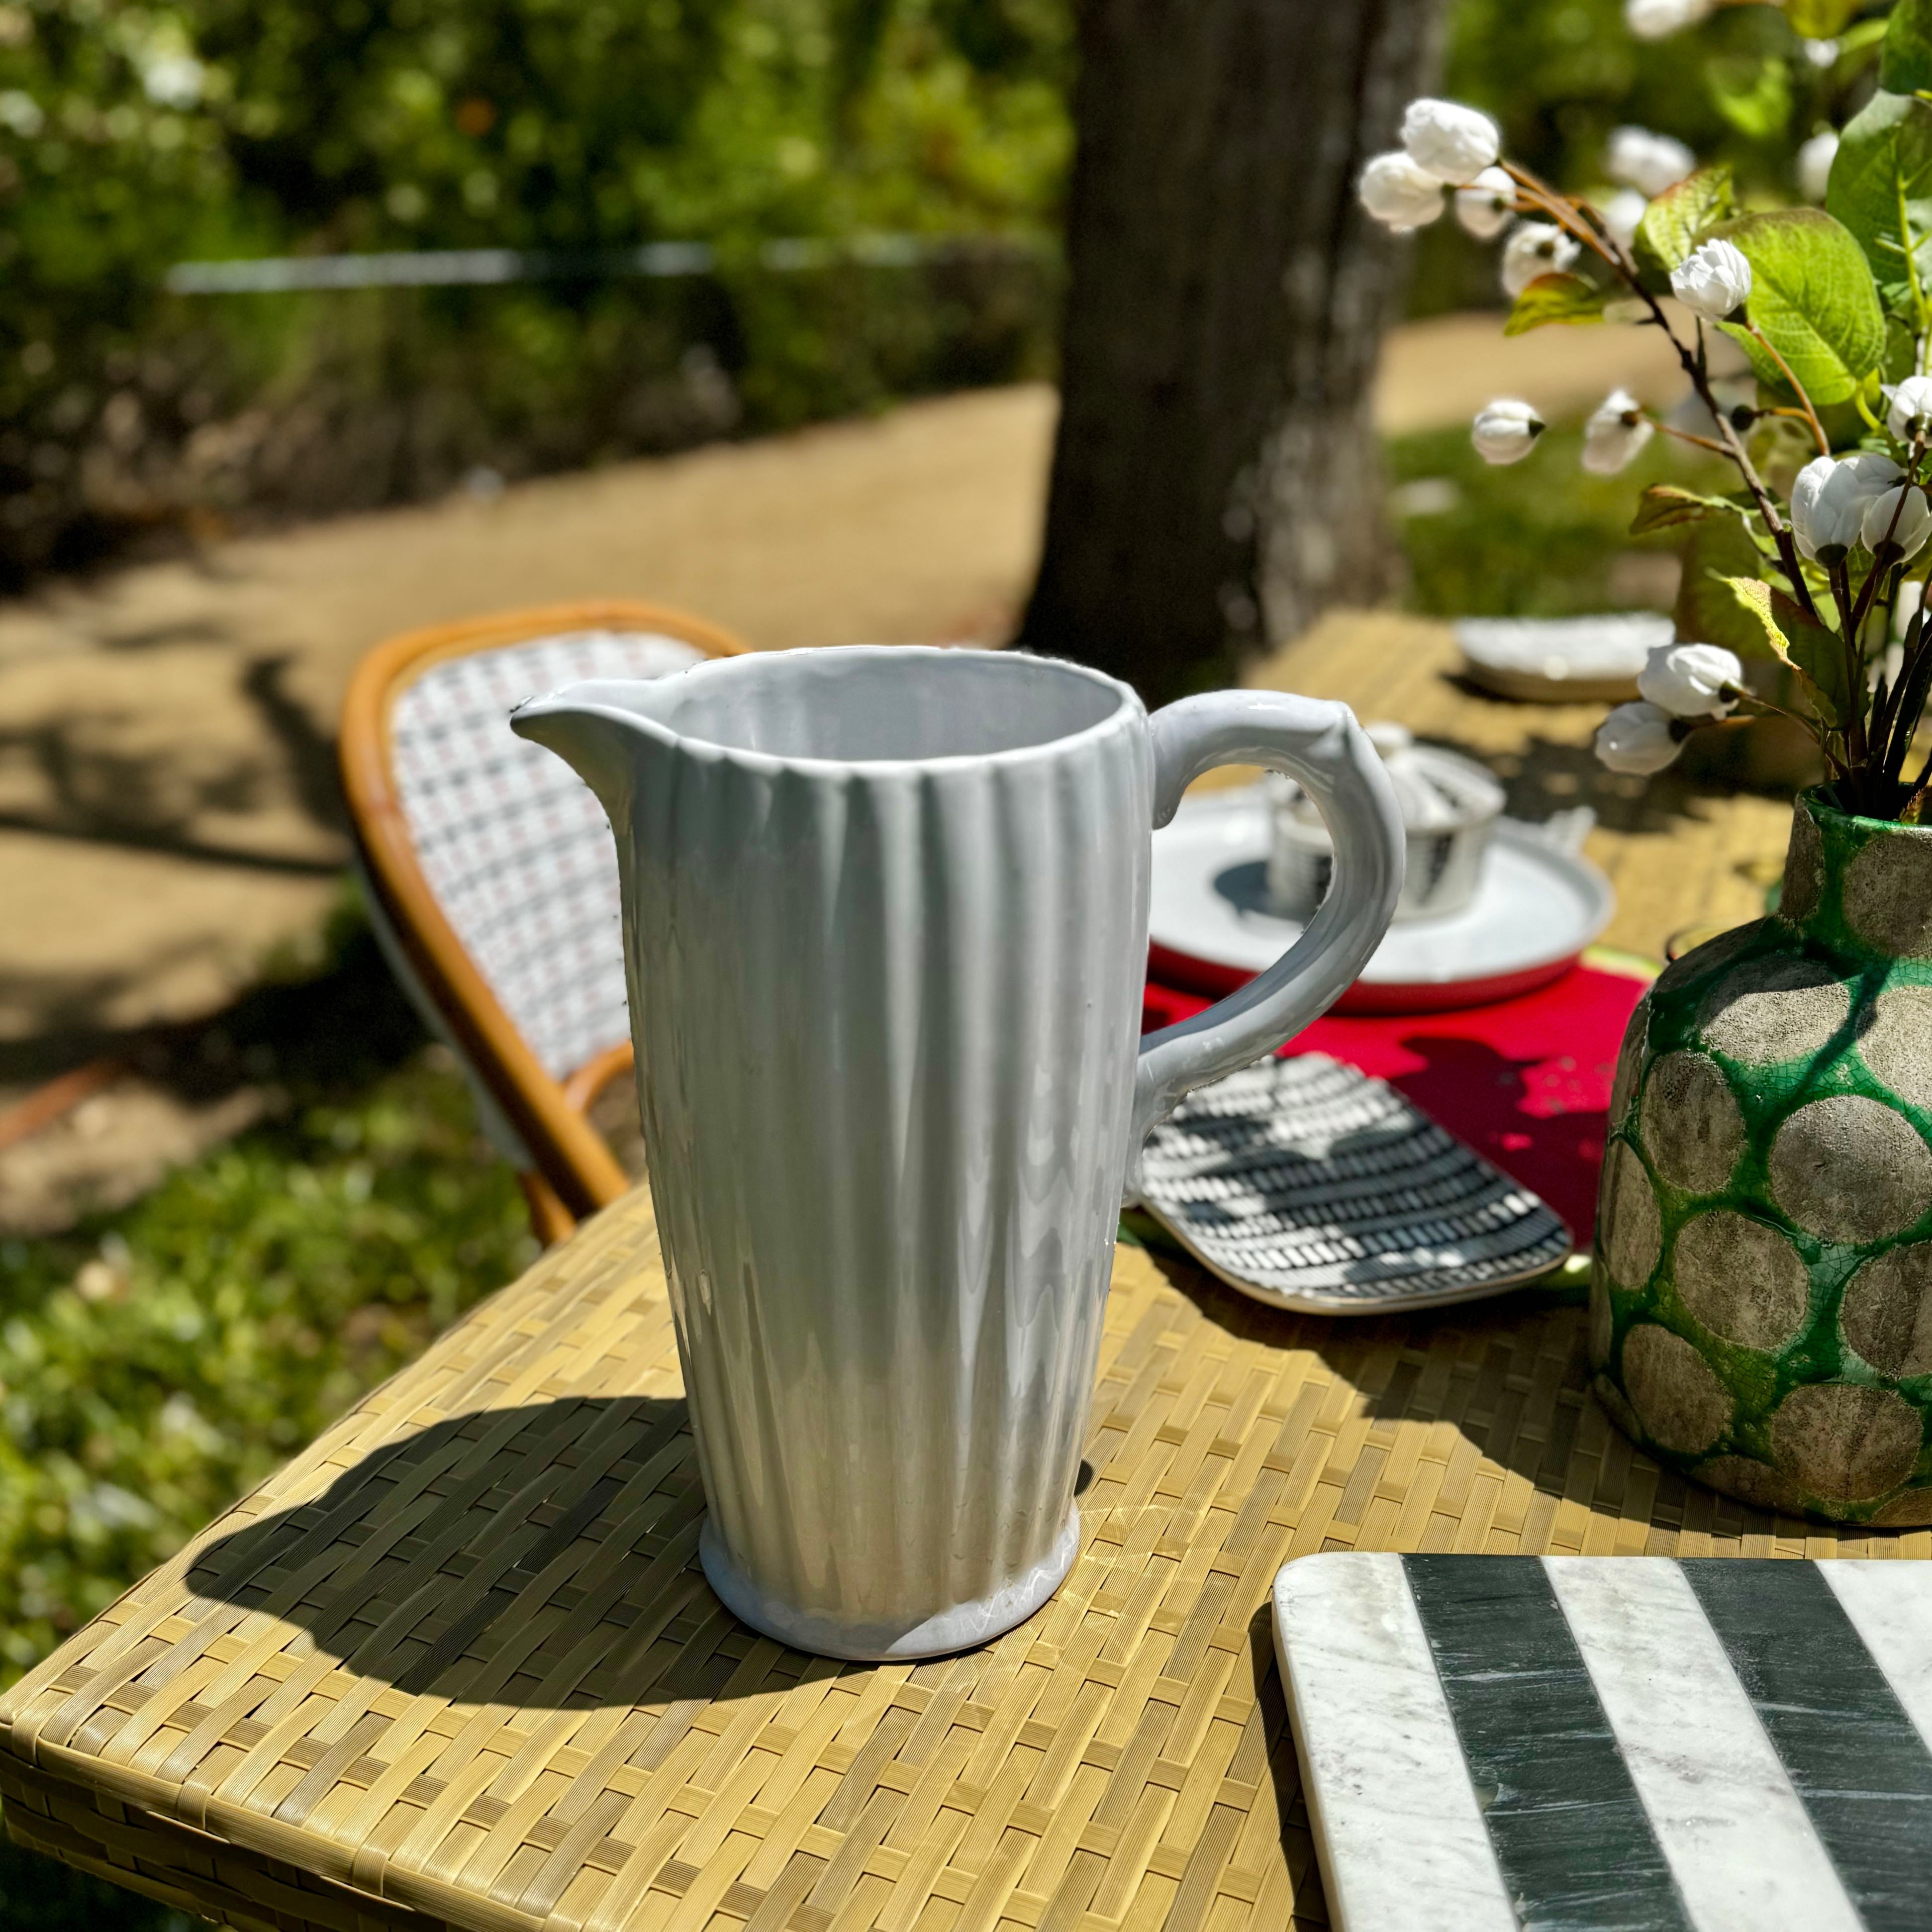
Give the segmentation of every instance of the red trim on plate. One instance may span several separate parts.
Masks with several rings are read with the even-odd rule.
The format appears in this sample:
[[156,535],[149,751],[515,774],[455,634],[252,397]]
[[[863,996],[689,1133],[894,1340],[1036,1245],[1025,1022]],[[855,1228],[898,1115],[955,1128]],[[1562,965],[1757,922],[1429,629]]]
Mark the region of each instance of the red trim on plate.
[[[1341,995],[1331,1010],[1340,1014],[1405,1014],[1450,1010],[1487,1004],[1531,992],[1559,980],[1576,964],[1581,954],[1573,954],[1503,974],[1436,984],[1383,984],[1359,979]],[[1163,983],[1216,999],[1237,990],[1257,976],[1248,969],[1199,958],[1150,941],[1149,947],[1149,975]]]

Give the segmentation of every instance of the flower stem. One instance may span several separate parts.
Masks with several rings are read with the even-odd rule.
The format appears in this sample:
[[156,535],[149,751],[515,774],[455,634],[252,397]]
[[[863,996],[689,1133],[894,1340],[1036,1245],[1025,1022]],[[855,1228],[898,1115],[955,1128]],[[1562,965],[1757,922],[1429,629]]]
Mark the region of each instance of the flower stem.
[[1895,176],[1900,230],[1910,298],[1918,326],[1915,361],[1916,374],[1925,374],[1928,341],[1932,341],[1932,316],[1918,272],[1906,196],[1905,175],[1901,172]]
[[1807,616],[1816,620],[1816,609],[1792,536],[1730,422],[1712,390],[1704,358],[1690,350],[1676,334],[1657,298],[1643,286],[1633,270],[1623,270],[1627,284],[1650,308],[1652,321],[1662,329],[1678,352],[1681,366],[1718,425],[1723,452],[1735,464],[1756,502],[1760,515],[1778,550],[1780,563],[1796,602]]
[[1844,657],[1846,686],[1845,718],[1839,728],[1845,738],[1847,762],[1855,773],[1864,764],[1867,749],[1862,702],[1863,698],[1862,655],[1858,646],[1854,602],[1850,588],[1848,562],[1842,559],[1829,568],[1829,578],[1840,622],[1841,649]]
[[1626,281],[1634,281],[1634,268],[1626,261],[1621,245],[1595,222],[1588,218],[1596,212],[1560,194],[1526,170],[1506,160],[1500,164],[1533,206],[1551,217],[1558,226],[1586,245]]
[[[1774,360],[1798,400],[1799,413],[1811,429],[1820,454],[1829,456],[1832,447],[1807,393],[1796,378],[1786,359],[1755,323],[1747,320],[1744,326],[1750,335]],[[1788,414],[1793,412],[1780,410],[1775,413]]]
[[1903,567],[1904,555],[1888,558],[1883,554],[1888,550],[1896,550],[1895,535],[1910,490],[1916,487],[1916,472],[1924,452],[1925,437],[1922,432],[1915,435],[1908,454],[1904,480],[1883,541],[1875,552],[1874,566],[1868,574],[1851,618],[1848,639],[1853,649],[1857,664],[1862,667],[1862,630],[1877,590],[1894,563]]
[[1662,434],[1727,459],[1730,453],[1722,443],[1676,427],[1651,413],[1651,419],[1658,430]]
[[[1791,535],[1731,423],[1712,392],[1704,356],[1690,349],[1676,334],[1656,296],[1643,285],[1633,258],[1614,238],[1599,235],[1580,205],[1568,200],[1529,171],[1510,161],[1501,164],[1524,194],[1592,249],[1649,310],[1649,322],[1661,328],[1671,343],[1694,390],[1713,416],[1720,433],[1721,452],[1732,460],[1754,497],[1796,602],[1807,616],[1816,620],[1817,611]],[[1796,392],[1808,408],[1810,401],[1800,386]]]

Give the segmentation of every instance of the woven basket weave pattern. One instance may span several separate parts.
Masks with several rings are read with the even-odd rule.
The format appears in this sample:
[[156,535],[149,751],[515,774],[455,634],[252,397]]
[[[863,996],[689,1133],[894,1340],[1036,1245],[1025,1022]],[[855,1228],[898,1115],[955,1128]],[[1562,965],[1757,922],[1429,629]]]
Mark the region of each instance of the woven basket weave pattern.
[[496,1297],[0,1700],[0,1783],[15,1835],[182,1904],[252,1928],[638,1928],[990,1932],[995,1927],[1231,1928],[1326,1922],[1265,1618],[1270,1579],[1288,1558],[1324,1548],[1925,1556],[1932,1533],[1840,1540],[1688,1486],[1634,1452],[1584,1394],[1581,1310],[1513,1301],[1434,1316],[1336,1324],[1256,1308],[1184,1264],[1119,1250],[1088,1454],[1082,1558],[1042,1614],[987,1649],[918,1666],[843,1666],[788,1652],[734,1623],[712,1598],[694,1561],[702,1506],[648,1199],[640,1191]]
[[388,721],[395,784],[423,872],[445,914],[504,1008],[551,1075],[560,1080],[628,1036],[616,850],[604,812],[588,788],[560,758],[512,734],[506,718],[525,700],[584,680],[658,677],[704,662],[704,654],[688,643],[653,634],[586,632],[466,655],[434,665],[399,692]]

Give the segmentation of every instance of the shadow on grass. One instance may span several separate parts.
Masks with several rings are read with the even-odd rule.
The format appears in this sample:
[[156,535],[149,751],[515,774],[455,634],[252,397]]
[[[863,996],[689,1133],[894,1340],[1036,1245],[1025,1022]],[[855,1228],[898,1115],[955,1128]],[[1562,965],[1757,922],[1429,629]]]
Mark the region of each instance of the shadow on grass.
[[267,962],[266,980],[222,1012],[190,1024],[111,1030],[88,1024],[80,1016],[97,1012],[118,982],[58,983],[71,992],[64,1003],[54,988],[8,983],[7,990],[50,1014],[46,1029],[29,1037],[0,1042],[0,1084],[32,1084],[93,1058],[110,1055],[191,1102],[219,1100],[241,1084],[272,1082],[302,1092],[355,1090],[403,1064],[426,1042],[424,1028],[383,959],[360,903],[347,884],[314,958]]

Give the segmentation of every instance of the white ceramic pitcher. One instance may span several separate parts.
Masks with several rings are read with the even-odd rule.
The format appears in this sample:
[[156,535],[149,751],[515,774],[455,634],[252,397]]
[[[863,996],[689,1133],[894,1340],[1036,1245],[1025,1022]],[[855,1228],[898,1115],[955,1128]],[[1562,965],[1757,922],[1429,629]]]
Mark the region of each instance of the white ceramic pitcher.
[[[1322,1012],[1356,976],[1385,931],[1403,878],[1404,832],[1394,792],[1374,751],[1345,706],[1260,692],[1198,696],[1149,716],[1130,688],[1083,667],[1011,652],[856,647],[738,656],[657,681],[583,684],[521,707],[513,728],[565,757],[597,792],[616,830],[643,1129],[708,1512],[700,1554],[717,1594],[745,1622],[793,1646],[842,1658],[916,1658],[982,1643],[1028,1617],[1058,1588],[1078,1544],[1075,1500],[1119,1210],[1147,1130],[1190,1088],[1261,1058]],[[1307,788],[1334,836],[1336,884],[1301,939],[1269,972],[1202,1016],[1140,1040],[1152,833],[1200,772],[1234,761],[1284,771]]]

